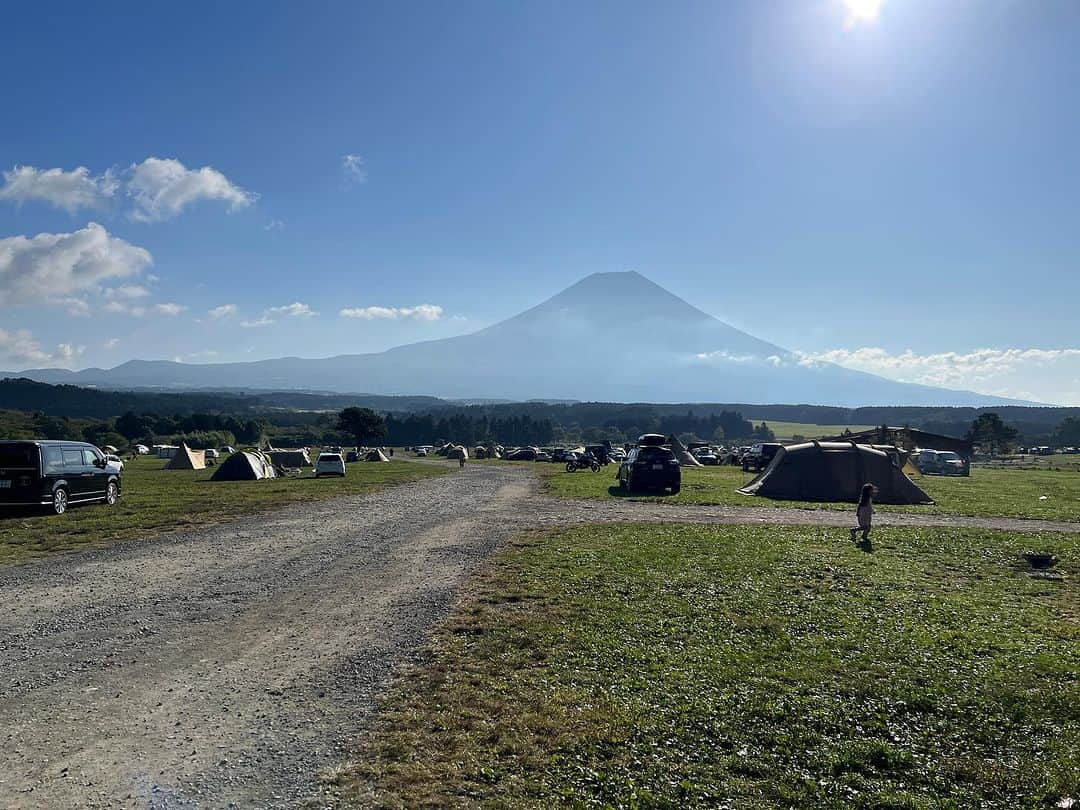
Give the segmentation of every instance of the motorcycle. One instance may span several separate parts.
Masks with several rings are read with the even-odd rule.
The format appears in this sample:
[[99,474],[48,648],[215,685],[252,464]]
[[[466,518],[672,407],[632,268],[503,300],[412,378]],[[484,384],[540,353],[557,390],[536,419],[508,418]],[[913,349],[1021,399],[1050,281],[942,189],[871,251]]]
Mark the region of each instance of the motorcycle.
[[580,458],[572,458],[567,461],[566,466],[566,471],[572,473],[580,469],[590,468],[593,473],[600,471],[600,464],[596,459],[591,456],[585,456]]

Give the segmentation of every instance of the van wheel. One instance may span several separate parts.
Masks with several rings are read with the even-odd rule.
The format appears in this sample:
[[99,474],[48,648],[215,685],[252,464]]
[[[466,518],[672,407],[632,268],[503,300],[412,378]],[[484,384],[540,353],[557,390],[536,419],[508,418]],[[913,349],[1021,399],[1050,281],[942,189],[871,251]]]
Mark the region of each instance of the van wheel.
[[67,510],[69,503],[68,493],[66,489],[62,488],[57,488],[53,494],[52,509],[54,514],[59,515],[64,514]]
[[119,489],[115,481],[110,481],[107,486],[105,500],[107,505],[112,506],[116,504],[119,496]]

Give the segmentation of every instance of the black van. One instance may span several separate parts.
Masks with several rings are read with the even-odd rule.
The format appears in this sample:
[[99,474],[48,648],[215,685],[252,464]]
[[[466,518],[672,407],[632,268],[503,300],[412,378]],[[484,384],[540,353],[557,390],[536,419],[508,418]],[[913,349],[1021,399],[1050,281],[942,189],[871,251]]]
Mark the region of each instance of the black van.
[[47,508],[56,514],[64,514],[70,504],[100,502],[113,506],[120,496],[120,471],[117,467],[108,463],[99,449],[87,443],[63,441],[0,441],[0,507],[29,506]]

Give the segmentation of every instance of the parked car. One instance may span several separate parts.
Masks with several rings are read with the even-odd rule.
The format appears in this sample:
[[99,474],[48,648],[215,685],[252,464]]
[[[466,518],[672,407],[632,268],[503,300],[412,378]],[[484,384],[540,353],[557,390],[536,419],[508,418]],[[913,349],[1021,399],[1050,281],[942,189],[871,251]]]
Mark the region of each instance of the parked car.
[[681,490],[681,468],[673,451],[668,448],[652,445],[633,448],[620,464],[617,476],[620,488],[627,491],[642,489],[670,489],[673,494]]
[[46,441],[0,441],[0,506],[22,506],[45,507],[57,515],[65,513],[70,505],[97,502],[114,505],[121,495],[121,470],[107,460],[99,449],[88,443],[50,440]]
[[231,446],[223,446],[220,450],[220,454],[230,455],[236,452],[235,448]]
[[964,476],[969,474],[969,468],[966,462],[957,454],[951,451],[942,451],[927,449],[920,449],[913,455],[913,461],[921,473],[926,474],[949,475],[957,475]]
[[217,449],[209,448],[204,451],[206,459],[217,459],[221,456]]
[[114,469],[118,472],[122,472],[124,468],[124,461],[116,454],[111,453],[105,454],[105,458],[108,464],[113,466]]
[[321,453],[317,459],[314,473],[316,478],[324,476],[333,475],[344,477],[346,473],[345,463],[340,453]]
[[744,472],[754,471],[759,472],[766,468],[782,445],[779,443],[771,443],[757,443],[750,447],[749,451],[742,456],[742,468]]
[[710,447],[701,447],[691,452],[692,454],[703,466],[716,466],[720,464],[720,458]]

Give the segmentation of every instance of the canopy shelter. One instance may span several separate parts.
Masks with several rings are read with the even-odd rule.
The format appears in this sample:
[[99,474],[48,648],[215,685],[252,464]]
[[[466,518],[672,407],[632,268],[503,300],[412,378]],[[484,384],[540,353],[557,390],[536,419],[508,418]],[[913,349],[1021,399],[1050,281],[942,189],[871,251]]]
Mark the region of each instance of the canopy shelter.
[[448,458],[455,459],[468,459],[469,457],[468,452],[464,446],[455,446],[448,452]]
[[277,450],[270,450],[266,452],[272,464],[276,466],[289,467],[296,468],[313,466],[306,448],[299,449]]
[[276,478],[276,474],[272,464],[266,456],[257,451],[241,451],[233,454],[218,466],[211,479],[211,481],[258,480]]
[[369,462],[389,462],[390,460],[383,452],[380,448],[376,448],[368,451],[364,457],[364,461]]
[[970,460],[973,451],[971,442],[965,439],[927,432],[908,427],[899,427],[881,426],[854,433],[849,431],[839,436],[822,441],[851,441],[861,444],[882,445],[889,444],[909,451],[918,448],[924,448],[940,450],[949,450],[957,453],[963,459]]
[[193,450],[182,442],[169,462],[165,467],[166,470],[200,470],[206,468],[205,455],[205,450]]
[[677,436],[673,434],[669,438],[669,444],[680,465],[686,467],[703,467],[704,465],[694,457],[682,443]]
[[849,442],[823,442],[815,441],[780,448],[768,466],[753,480],[738,490],[742,494],[789,500],[857,502],[864,484],[871,483],[877,488],[876,502],[891,504],[932,504],[933,500],[903,473],[896,457],[868,445]]

